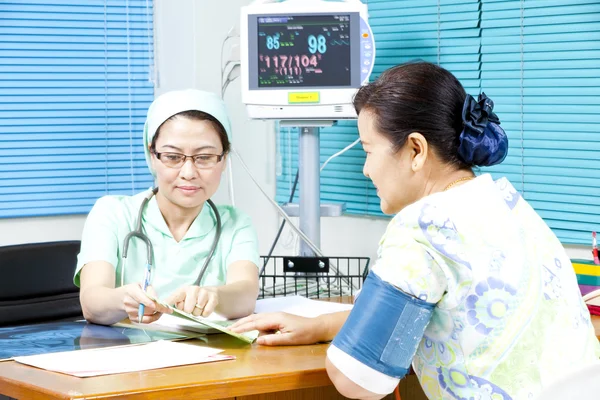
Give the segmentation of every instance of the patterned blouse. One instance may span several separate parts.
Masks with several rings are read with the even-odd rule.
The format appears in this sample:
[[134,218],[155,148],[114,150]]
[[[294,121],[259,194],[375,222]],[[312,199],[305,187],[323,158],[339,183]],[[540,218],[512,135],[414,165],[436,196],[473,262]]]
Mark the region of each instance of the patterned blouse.
[[[532,399],[546,386],[568,371],[598,359],[600,352],[588,311],[581,297],[570,260],[560,242],[546,224],[505,178],[494,182],[489,174],[485,174],[461,186],[428,196],[402,210],[390,223],[380,243],[379,256],[373,270],[379,277],[406,292],[436,305],[432,318],[419,345],[413,361],[413,367],[427,396],[432,399]],[[389,388],[390,378],[376,371],[368,380],[365,376],[365,365],[358,366],[364,381],[370,381],[372,391],[377,388],[376,381]]]

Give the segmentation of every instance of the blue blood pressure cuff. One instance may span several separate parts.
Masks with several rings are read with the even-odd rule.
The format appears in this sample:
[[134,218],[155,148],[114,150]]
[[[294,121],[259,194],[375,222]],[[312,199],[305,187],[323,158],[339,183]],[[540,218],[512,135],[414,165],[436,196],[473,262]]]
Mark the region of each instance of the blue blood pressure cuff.
[[371,272],[366,279],[362,290],[346,322],[331,344],[365,365],[390,377],[399,378],[403,377],[407,372],[432,315],[435,305],[408,295]]

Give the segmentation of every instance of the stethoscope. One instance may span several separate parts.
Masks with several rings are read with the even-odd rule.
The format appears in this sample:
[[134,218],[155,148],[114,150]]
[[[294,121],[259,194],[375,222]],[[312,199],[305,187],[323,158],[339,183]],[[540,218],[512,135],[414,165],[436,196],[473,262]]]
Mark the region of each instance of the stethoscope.
[[[146,281],[150,281],[150,276],[153,263],[153,246],[147,235],[142,232],[142,215],[149,200],[158,192],[158,188],[154,188],[150,193],[145,196],[139,209],[136,226],[136,229],[128,233],[124,239],[122,259],[123,258],[121,278],[121,286],[124,286],[125,267],[125,263],[127,255],[129,243],[132,238],[136,237],[143,241],[146,245],[147,251],[146,276]],[[222,229],[220,215],[216,206],[210,199],[206,200],[212,209],[216,219],[216,224],[217,230],[208,256],[205,261],[203,266],[194,284],[195,286],[199,285],[214,254],[220,238]]]

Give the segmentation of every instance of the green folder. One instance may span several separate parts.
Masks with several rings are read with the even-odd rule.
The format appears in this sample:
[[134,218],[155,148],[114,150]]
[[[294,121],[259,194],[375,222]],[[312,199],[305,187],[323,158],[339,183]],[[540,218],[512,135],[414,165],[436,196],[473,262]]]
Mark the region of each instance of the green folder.
[[165,303],[149,295],[146,295],[152,300],[172,310],[174,316],[184,319],[196,322],[201,325],[218,330],[219,331],[227,334],[245,342],[250,344],[254,342],[259,335],[259,331],[256,330],[239,334],[228,329],[235,321],[231,320],[223,321],[216,321],[205,318],[192,315]]

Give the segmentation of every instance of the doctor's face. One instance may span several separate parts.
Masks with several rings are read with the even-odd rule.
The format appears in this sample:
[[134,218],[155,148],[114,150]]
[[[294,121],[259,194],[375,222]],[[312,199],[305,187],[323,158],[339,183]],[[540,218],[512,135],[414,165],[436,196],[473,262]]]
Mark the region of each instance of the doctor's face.
[[[218,132],[211,121],[191,119],[184,116],[178,116],[168,120],[161,125],[155,144],[154,151],[159,154],[152,154],[152,165],[156,173],[156,180],[159,189],[158,193],[175,205],[182,208],[198,208],[215,193],[219,186],[222,173],[225,168],[225,156],[218,161],[217,155],[223,154],[223,146]],[[174,162],[178,158],[177,153],[191,156],[204,155],[195,161],[189,157],[185,159],[182,165],[173,166]]]

